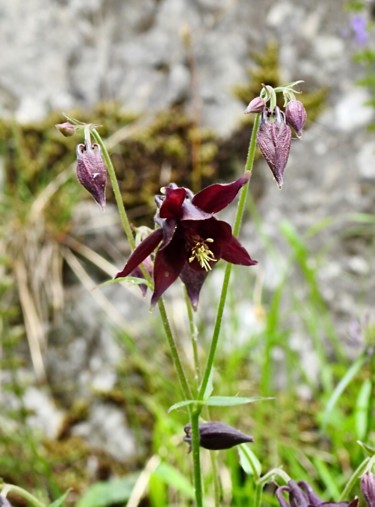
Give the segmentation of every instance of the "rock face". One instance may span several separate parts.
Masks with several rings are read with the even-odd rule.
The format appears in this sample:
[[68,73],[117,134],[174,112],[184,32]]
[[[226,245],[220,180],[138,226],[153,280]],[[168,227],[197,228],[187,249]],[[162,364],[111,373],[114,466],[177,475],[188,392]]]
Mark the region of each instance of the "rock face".
[[[372,109],[364,105],[369,95],[354,83],[362,70],[352,62],[351,55],[357,49],[349,36],[348,19],[334,0],[280,0],[97,0],[13,0],[0,5],[0,45],[3,49],[0,61],[0,114],[14,114],[19,121],[31,121],[42,118],[50,109],[67,110],[75,106],[88,107],[101,100],[118,99],[127,108],[146,114],[177,103],[184,103],[193,114],[199,115],[201,123],[223,136],[229,136],[240,120],[244,107],[233,94],[233,86],[247,80],[246,71],[253,64],[251,54],[262,51],[267,41],[274,39],[279,43],[282,80],[286,82],[302,79],[310,91],[323,86],[330,87],[330,92],[325,112],[305,134],[302,141],[294,140],[282,191],[278,190],[265,163],[261,161],[255,170],[267,172],[267,184],[259,208],[268,242],[278,248],[276,257],[269,256],[251,223],[246,224],[243,237],[254,257],[259,260],[266,289],[273,290],[284,275],[291,248],[279,232],[282,220],[291,222],[300,235],[321,221],[332,218],[332,224],[306,242],[313,252],[325,251],[325,263],[316,271],[323,298],[333,311],[338,332],[343,334],[350,320],[373,308],[375,289],[374,260],[369,245],[373,245],[374,231],[368,227],[360,242],[356,241],[355,214],[373,213],[375,204],[375,142],[366,129],[372,117]],[[68,364],[83,396],[98,384],[110,390],[116,380],[111,376],[116,366],[117,349],[109,344],[101,329],[101,343],[91,361],[98,370],[82,363],[88,345],[82,339],[65,348],[66,358],[57,355],[52,367],[58,376]],[[76,431],[96,445],[98,439],[108,439],[112,431],[112,422],[102,429],[103,434],[94,431],[105,409],[99,405],[93,408],[90,427],[83,424]],[[290,281],[290,291],[303,301],[307,291],[297,283],[298,275],[295,271]],[[134,452],[134,445],[130,437],[126,440],[130,458]],[[96,326],[84,330],[89,337],[97,332]],[[107,353],[105,369],[99,359],[103,362],[103,350]],[[114,415],[116,423],[121,417],[117,411]],[[119,450],[111,448],[113,456]]]

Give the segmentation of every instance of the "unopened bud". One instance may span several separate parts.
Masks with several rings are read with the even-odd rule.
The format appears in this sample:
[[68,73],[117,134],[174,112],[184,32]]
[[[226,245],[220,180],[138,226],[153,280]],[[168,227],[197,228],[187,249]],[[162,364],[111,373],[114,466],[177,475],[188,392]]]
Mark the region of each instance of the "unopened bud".
[[283,183],[283,175],[288,160],[291,143],[291,129],[285,122],[283,114],[277,106],[272,114],[275,118],[268,118],[266,110],[263,113],[259,129],[257,135],[257,143],[262,154],[269,166],[280,189]]
[[[253,437],[245,434],[238,430],[224,423],[212,421],[212,422],[203,423],[199,424],[199,438],[200,446],[209,450],[219,450],[228,449],[240,444],[247,442],[253,442]],[[184,441],[190,444],[190,450],[192,438],[191,433],[191,424],[187,424],[184,429],[185,433]]]
[[61,132],[64,137],[69,137],[74,135],[77,127],[69,122],[63,122],[65,123],[56,124],[55,127],[59,132]]
[[244,112],[247,114],[250,113],[258,113],[263,111],[265,107],[265,103],[263,99],[259,96],[251,100]]
[[101,152],[99,145],[95,144],[87,146],[86,144],[79,144],[77,147],[77,167],[76,171],[78,179],[82,185],[94,198],[97,203],[103,208],[104,208],[106,201],[105,191],[107,178],[107,174]]
[[305,109],[302,103],[298,100],[291,100],[287,105],[285,109],[285,117],[286,123],[292,127],[296,131],[297,137],[301,137],[304,125],[306,120],[307,114]]
[[361,490],[366,501],[369,507],[374,507],[375,505],[375,476],[372,472],[368,472],[362,476],[361,481]]

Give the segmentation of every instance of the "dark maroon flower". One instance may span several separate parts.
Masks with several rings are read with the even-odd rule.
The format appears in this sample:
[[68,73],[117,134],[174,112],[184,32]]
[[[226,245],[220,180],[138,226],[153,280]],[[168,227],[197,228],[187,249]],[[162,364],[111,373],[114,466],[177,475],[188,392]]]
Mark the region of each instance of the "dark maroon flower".
[[[350,502],[325,502],[318,497],[307,482],[301,481],[297,483],[291,480],[288,485],[277,488],[276,492],[276,496],[281,507],[357,507],[358,503],[358,498]],[[284,498],[283,493],[288,493],[288,501]]]
[[118,273],[115,277],[124,277],[129,275],[157,248],[153,270],[154,286],[154,292],[150,303],[155,304],[168,287],[180,276],[187,288],[188,294],[194,308],[197,307],[200,291],[208,273],[220,258],[232,263],[249,266],[256,263],[237,239],[233,236],[231,226],[226,222],[216,219],[214,214],[225,208],[235,197],[242,186],[248,182],[248,176],[244,176],[228,184],[214,184],[204,189],[195,195],[188,189],[171,184],[165,188],[165,194],[156,196],[155,199],[158,209],[155,219],[156,223],[160,226],[139,244],[129,258],[122,271]]
[[372,472],[367,472],[362,476],[361,481],[361,490],[366,501],[369,507],[375,507],[375,476]]
[[302,102],[297,100],[293,100],[287,103],[285,110],[285,119],[287,124],[295,130],[297,137],[301,137],[304,125],[306,120],[307,114]]
[[101,152],[99,145],[97,144],[87,145],[86,143],[77,145],[77,167],[76,171],[78,179],[82,185],[94,198],[97,203],[103,208],[106,202],[105,191],[107,179],[107,174]]
[[[253,442],[253,437],[244,433],[224,423],[215,421],[210,421],[212,422],[200,423],[199,427],[200,446],[210,450],[219,450],[228,449],[240,444],[248,442]],[[186,434],[183,439],[186,442],[190,444],[190,449],[192,440],[191,433],[191,423],[185,426],[184,430]]]
[[277,106],[274,111],[272,114],[267,109],[263,112],[259,129],[257,135],[257,143],[262,154],[269,166],[279,187],[283,185],[283,175],[288,159],[291,143],[291,128],[286,124],[284,115]]
[[247,114],[250,113],[258,113],[263,111],[265,107],[265,101],[259,96],[251,100],[244,112]]

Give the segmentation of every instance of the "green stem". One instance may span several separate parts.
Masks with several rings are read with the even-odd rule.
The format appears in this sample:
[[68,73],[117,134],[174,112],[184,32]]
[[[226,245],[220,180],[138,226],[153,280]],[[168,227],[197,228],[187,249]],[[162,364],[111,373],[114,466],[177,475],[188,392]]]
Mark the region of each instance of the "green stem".
[[191,443],[192,449],[193,465],[194,483],[196,504],[195,507],[203,507],[202,480],[200,462],[200,450],[199,421],[200,407],[195,407],[191,413],[191,433],[192,439]]
[[172,358],[176,371],[180,384],[183,395],[185,400],[193,399],[193,395],[185,374],[179,354],[177,346],[170,326],[165,307],[163,299],[159,299],[158,306],[164,329],[167,339],[169,345],[170,351]]
[[367,469],[370,458],[366,458],[357,468],[352,475],[346,485],[341,495],[340,496],[339,501],[341,501],[346,498],[349,497],[349,494],[361,476],[366,470]]
[[[213,366],[220,334],[223,314],[225,306],[229,283],[232,268],[232,264],[228,263],[226,267],[224,277],[222,289],[217,311],[213,334],[209,353],[203,377],[198,396],[199,401],[203,399],[211,374]],[[247,157],[245,167],[245,172],[251,175],[254,162],[256,147],[256,135],[258,130],[260,115],[258,114],[255,119],[251,135]],[[238,237],[245,209],[248,190],[250,179],[249,179],[248,183],[242,187],[238,204],[237,211],[233,228],[233,234]]]
[[195,375],[196,384],[199,385],[200,377],[200,369],[199,358],[197,329],[194,318],[194,313],[186,288],[185,289],[185,300],[187,311],[189,328],[189,332],[191,339],[192,344],[194,365]]
[[16,494],[20,496],[36,507],[45,507],[45,505],[36,498],[30,493],[24,489],[20,487],[10,484],[5,483],[1,491],[1,496],[2,494],[5,498],[7,496],[9,492],[15,493]]
[[123,201],[120,189],[116,175],[115,170],[110,157],[107,149],[100,135],[95,128],[90,131],[100,147],[102,152],[107,170],[111,183],[116,202],[117,207],[119,212],[122,225],[131,249],[134,250],[136,245],[135,244],[134,236],[132,230],[126,211]]
[[[115,170],[107,149],[100,135],[96,129],[92,127],[91,132],[101,149],[110,179],[117,206],[125,234],[129,243],[130,247],[134,250],[136,246],[133,233],[126,211],[123,201]],[[184,399],[192,399],[192,393],[186,378],[178,350],[170,325],[163,301],[160,299],[158,305],[164,329],[167,339],[172,357],[179,380]],[[143,274],[149,282],[151,278],[146,270],[142,269]]]

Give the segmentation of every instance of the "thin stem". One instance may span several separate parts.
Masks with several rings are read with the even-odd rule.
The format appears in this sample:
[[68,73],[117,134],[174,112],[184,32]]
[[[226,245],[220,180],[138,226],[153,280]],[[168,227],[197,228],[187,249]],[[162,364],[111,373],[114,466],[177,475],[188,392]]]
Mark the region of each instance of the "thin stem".
[[[101,149],[110,179],[117,206],[125,234],[129,243],[130,247],[134,250],[136,246],[132,229],[126,212],[114,167],[104,142],[96,129],[92,127],[91,132]],[[184,399],[192,399],[192,393],[186,377],[178,351],[178,350],[170,325],[163,301],[159,300],[158,306],[171,354],[179,380]],[[142,269],[143,274],[149,282],[151,278],[146,269]]]
[[15,493],[23,498],[36,507],[44,507],[46,506],[30,493],[24,489],[20,487],[10,484],[5,483],[1,491],[1,495],[5,496],[6,497],[7,496],[9,492]]
[[178,351],[178,349],[171,329],[163,300],[159,298],[158,306],[164,329],[167,339],[169,345],[170,351],[172,358],[176,371],[180,384],[183,395],[185,400],[189,399],[193,399],[192,392],[187,380],[182,364]]
[[191,414],[191,433],[192,439],[191,443],[192,449],[193,465],[194,483],[196,504],[195,507],[203,507],[202,480],[200,464],[200,446],[199,425],[199,420],[200,408],[194,408]]
[[197,334],[197,329],[194,318],[194,314],[193,310],[186,288],[185,288],[184,292],[187,311],[189,328],[189,332],[191,339],[192,344],[194,365],[195,375],[196,384],[199,385],[200,377],[200,371],[199,356]]
[[339,498],[340,501],[349,496],[349,494],[361,476],[366,470],[367,469],[370,458],[366,458],[357,468],[351,476]]
[[221,485],[219,479],[217,461],[217,457],[215,453],[211,452],[210,454],[212,470],[213,475],[214,495],[215,507],[220,507],[221,505]]
[[110,157],[107,149],[98,131],[95,128],[90,131],[101,149],[110,179],[117,206],[119,212],[122,225],[131,249],[135,250],[135,242],[131,226],[128,218],[118,182],[116,175],[115,170]]
[[[220,334],[223,314],[225,306],[229,283],[232,268],[232,264],[228,263],[226,267],[224,277],[222,289],[217,311],[213,334],[209,353],[203,377],[198,396],[198,399],[203,399],[212,370]],[[250,179],[249,179],[248,183],[242,187],[238,204],[237,211],[233,228],[233,234],[238,237],[246,205],[246,201]],[[247,157],[245,167],[245,172],[251,174],[255,157],[256,145],[256,135],[258,130],[260,115],[258,114],[255,119],[251,135]]]

